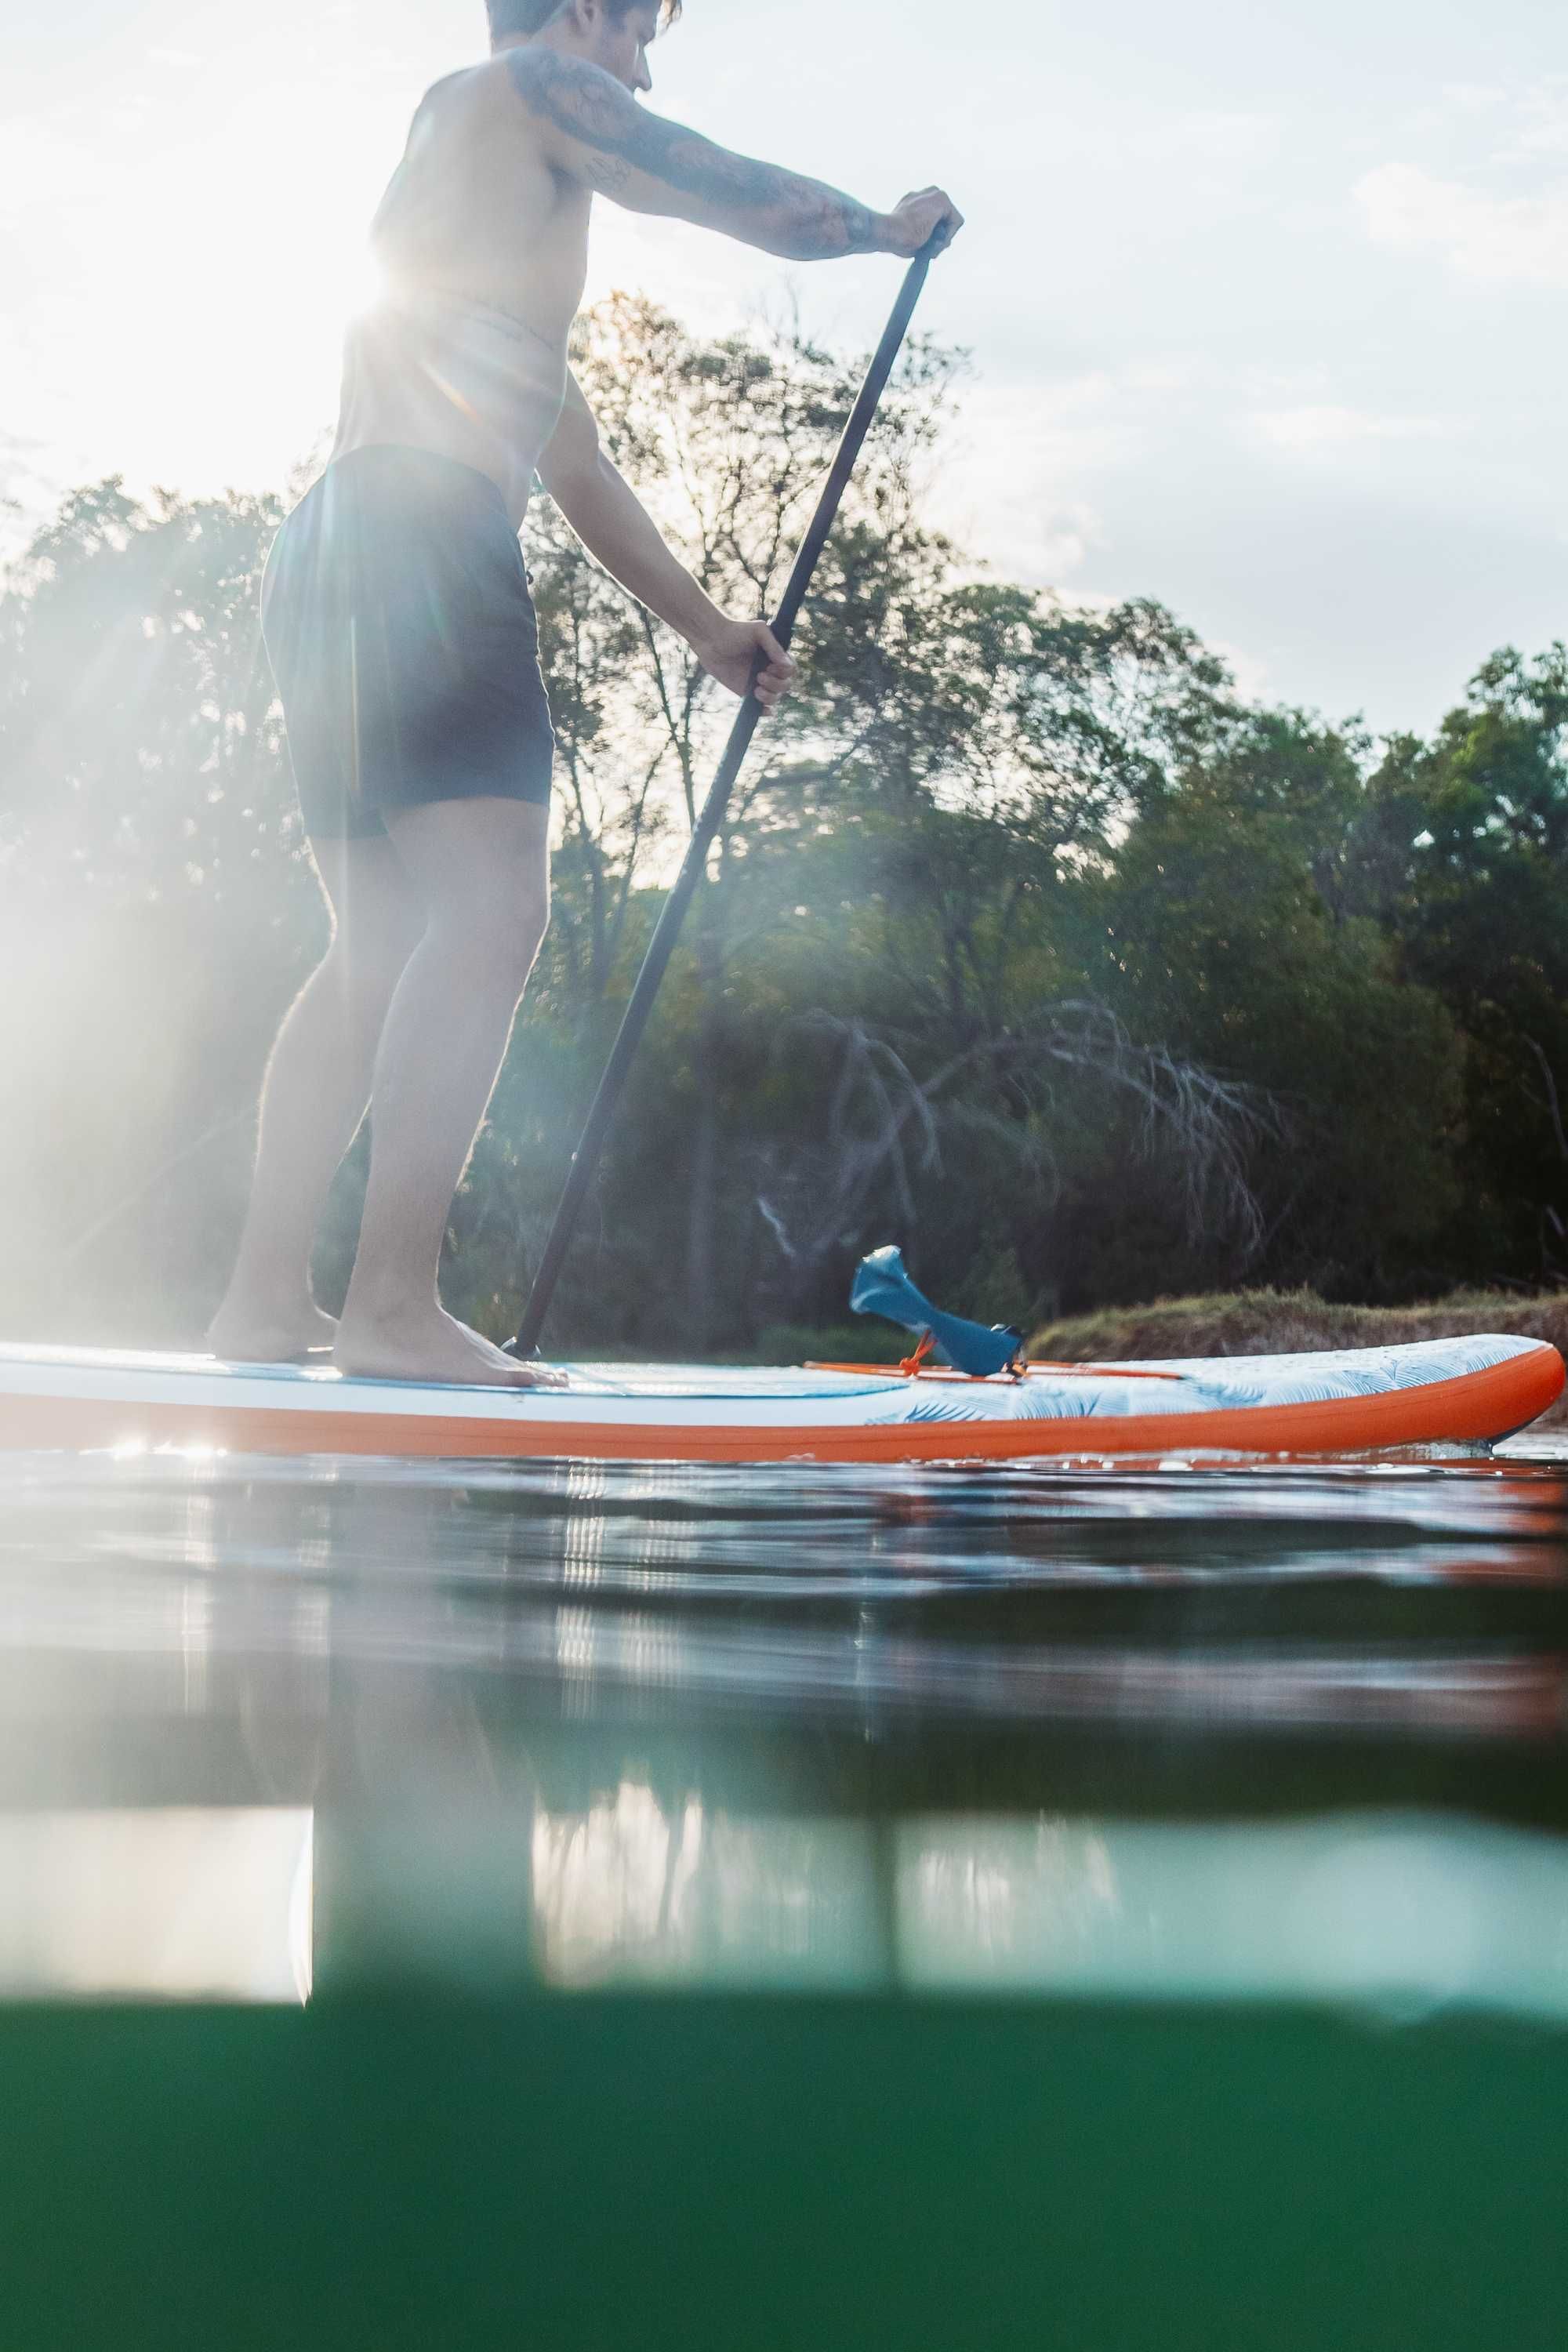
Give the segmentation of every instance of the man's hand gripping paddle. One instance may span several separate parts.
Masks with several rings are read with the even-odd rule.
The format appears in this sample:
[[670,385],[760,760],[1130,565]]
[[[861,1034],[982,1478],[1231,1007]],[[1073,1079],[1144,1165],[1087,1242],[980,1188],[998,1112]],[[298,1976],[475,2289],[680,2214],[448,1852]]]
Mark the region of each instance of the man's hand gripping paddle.
[[[571,1166],[517,1336],[506,1352],[524,1361],[535,1356],[554,1291],[627,1076],[690,903],[763,712],[754,692],[747,696],[733,726],[718,773],[653,936]],[[931,262],[950,240],[952,230],[944,225],[910,265],[851,415],[773,625],[773,636],[786,649],[849,480],[904,341]]]

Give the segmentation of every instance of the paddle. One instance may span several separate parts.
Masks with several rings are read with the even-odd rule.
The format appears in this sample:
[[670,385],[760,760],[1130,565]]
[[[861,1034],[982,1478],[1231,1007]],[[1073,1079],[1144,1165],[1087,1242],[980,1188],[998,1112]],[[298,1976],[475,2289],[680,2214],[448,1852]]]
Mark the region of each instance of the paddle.
[[[550,1305],[627,1076],[685,917],[763,712],[753,692],[744,699],[676,882],[661,913],[572,1163],[518,1334],[506,1352],[524,1360],[535,1355]],[[902,345],[931,262],[944,243],[941,231],[911,263],[850,417],[774,621],[773,634],[786,649],[852,472]]]

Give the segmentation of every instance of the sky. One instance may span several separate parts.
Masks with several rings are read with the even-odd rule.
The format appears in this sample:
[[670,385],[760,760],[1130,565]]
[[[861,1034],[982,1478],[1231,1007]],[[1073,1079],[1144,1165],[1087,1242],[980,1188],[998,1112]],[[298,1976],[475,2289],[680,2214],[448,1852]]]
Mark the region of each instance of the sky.
[[[1310,8],[1229,0],[1092,8],[1021,0],[689,0],[685,23],[654,51],[654,106],[732,146],[819,175],[880,207],[932,181],[950,187],[971,226],[930,278],[921,324],[972,354],[963,418],[931,495],[931,516],[1003,574],[1084,601],[1157,596],[1227,657],[1246,692],[1390,730],[1431,729],[1493,646],[1538,650],[1568,631],[1568,439],[1562,424],[1568,259],[1568,62],[1554,0],[1316,0]],[[136,491],[280,488],[333,420],[342,317],[365,292],[364,231],[424,87],[484,50],[483,0],[273,0],[257,9],[183,0],[59,0],[0,20],[0,547],[16,547],[67,488],[117,473]],[[691,229],[601,210],[588,296],[637,288],[702,328],[721,330],[795,300],[813,331],[868,348],[897,291],[890,258],[788,266]]]

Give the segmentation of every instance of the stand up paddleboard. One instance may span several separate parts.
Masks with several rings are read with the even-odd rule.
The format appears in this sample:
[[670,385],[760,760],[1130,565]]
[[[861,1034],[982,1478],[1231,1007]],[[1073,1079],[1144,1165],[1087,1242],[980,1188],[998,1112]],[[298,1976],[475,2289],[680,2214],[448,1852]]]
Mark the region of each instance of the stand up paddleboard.
[[1373,1452],[1427,1442],[1498,1440],[1536,1419],[1563,1391],[1565,1369],[1554,1348],[1525,1338],[1472,1337],[1359,1350],[1087,1367],[1039,1365],[976,1378],[950,1369],[809,1368],[789,1370],[572,1365],[558,1390],[503,1391],[346,1378],[330,1369],[225,1364],[205,1356],[0,1346],[0,1445],[15,1449],[217,1448],[237,1454],[756,1464],[1004,1463],[1061,1457],[1121,1458],[1218,1450],[1256,1454],[1323,1455]]

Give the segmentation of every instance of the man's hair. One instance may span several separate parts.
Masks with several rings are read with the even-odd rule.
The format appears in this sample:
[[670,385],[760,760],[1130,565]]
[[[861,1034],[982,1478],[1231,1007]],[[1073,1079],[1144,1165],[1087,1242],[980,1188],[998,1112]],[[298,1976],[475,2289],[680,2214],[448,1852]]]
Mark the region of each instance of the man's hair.
[[[487,0],[491,41],[510,37],[532,35],[543,29],[561,10],[564,0]],[[673,26],[682,13],[682,0],[661,0],[659,18],[662,30]],[[639,0],[605,0],[616,17],[624,16]]]

